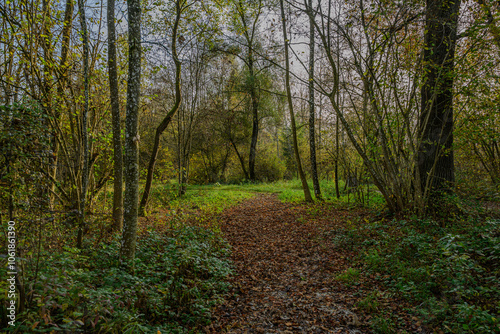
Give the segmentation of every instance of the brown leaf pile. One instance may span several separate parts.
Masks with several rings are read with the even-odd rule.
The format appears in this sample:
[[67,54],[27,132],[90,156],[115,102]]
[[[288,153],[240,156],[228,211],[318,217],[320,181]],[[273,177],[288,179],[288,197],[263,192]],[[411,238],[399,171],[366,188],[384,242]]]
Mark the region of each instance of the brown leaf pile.
[[[339,210],[327,205],[321,206],[311,214],[310,205],[281,203],[275,194],[261,194],[224,212],[222,216],[222,230],[233,248],[232,259],[235,265],[235,275],[231,278],[232,287],[224,303],[213,312],[212,324],[204,328],[205,333],[372,333],[370,322],[375,314],[358,307],[359,301],[374,291],[380,290],[373,277],[362,275],[357,282],[342,282],[336,278],[356,263],[354,250],[339,249],[332,242],[332,236],[339,227],[345,227],[353,219],[365,218],[369,213],[363,210]],[[408,313],[410,305],[385,294],[377,309],[376,314],[391,314],[399,319],[399,328],[405,328],[405,333],[426,333],[417,318]]]
[[345,255],[335,253],[321,237],[323,230],[332,227],[337,221],[331,221],[329,225],[306,221],[294,212],[300,208],[280,202],[275,195],[260,195],[224,212],[222,229],[233,248],[232,259],[235,263],[236,275],[232,278],[233,288],[226,302],[214,312],[214,323],[204,331],[212,333],[362,333],[365,327],[358,315],[351,310],[346,300],[347,296],[334,286],[334,277],[345,268]]

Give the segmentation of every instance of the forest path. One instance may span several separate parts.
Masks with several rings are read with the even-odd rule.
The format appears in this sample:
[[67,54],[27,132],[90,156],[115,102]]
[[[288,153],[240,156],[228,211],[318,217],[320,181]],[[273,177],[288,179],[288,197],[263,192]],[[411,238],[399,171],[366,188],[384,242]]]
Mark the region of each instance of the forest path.
[[205,328],[206,333],[369,333],[368,327],[361,323],[357,315],[349,309],[353,304],[351,294],[346,292],[342,284],[334,278],[346,269],[345,260],[346,254],[333,250],[328,240],[333,238],[324,238],[324,231],[334,230],[335,224],[353,214],[348,211],[339,211],[338,216],[309,221],[301,214],[307,210],[307,206],[280,202],[276,194],[259,194],[224,212],[222,216],[222,229],[232,248],[232,260],[235,266],[235,274],[231,280],[233,286],[225,302],[214,311],[213,324]]

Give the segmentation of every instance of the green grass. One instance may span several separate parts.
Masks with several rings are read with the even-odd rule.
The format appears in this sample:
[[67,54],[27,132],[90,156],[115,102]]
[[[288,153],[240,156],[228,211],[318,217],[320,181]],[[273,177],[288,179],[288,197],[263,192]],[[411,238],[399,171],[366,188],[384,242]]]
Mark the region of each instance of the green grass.
[[220,213],[219,212],[240,202],[245,199],[251,198],[255,193],[246,189],[228,186],[216,185],[205,185],[203,186],[188,186],[186,193],[181,197],[174,196],[164,203],[171,208],[185,208],[200,209],[204,211]]
[[[301,183],[297,178],[292,180],[283,180],[270,183],[247,183],[226,185],[222,184],[210,185],[189,185],[186,195],[181,199],[177,199],[175,195],[171,198],[172,203],[182,204],[194,200],[196,196],[205,197],[200,204],[209,203],[213,197],[217,200],[222,199],[232,202],[247,198],[256,193],[276,193],[281,201],[286,202],[300,202],[304,201],[304,195]],[[330,180],[319,180],[323,198],[328,201],[343,203],[356,203],[357,198],[354,193],[350,193],[344,192],[344,182],[339,180],[340,196],[339,200],[336,197],[335,184]],[[365,202],[368,206],[377,207],[385,204],[383,197],[377,192],[375,186],[370,186],[370,196],[368,200],[365,198]],[[314,193],[312,184],[309,180],[309,187],[314,199]],[[177,186],[172,183],[169,187],[173,189]],[[364,191],[366,197],[366,185]]]
[[[165,183],[157,183],[153,185],[148,211],[150,213],[163,207],[170,210],[189,209],[201,209],[202,211],[219,212],[259,193],[276,193],[282,202],[298,203],[304,201],[304,195],[300,180],[294,179],[292,180],[283,180],[267,183],[216,184],[202,185],[188,185],[186,193],[179,198],[177,191],[178,185],[174,179]],[[323,198],[328,202],[343,205],[360,204],[360,199],[353,193],[344,192],[344,182],[339,180],[340,198],[336,197],[335,185],[333,180],[319,180]],[[370,195],[368,200],[366,196],[366,186],[364,186],[364,197],[363,205],[377,209],[385,205],[385,201],[374,186],[370,186]],[[102,211],[109,210],[112,203],[112,186],[108,186],[106,194],[102,193],[97,202],[105,204]],[[309,180],[309,188],[314,199],[314,193],[312,183]]]
[[358,269],[354,268],[348,268],[346,271],[336,276],[336,280],[343,282],[347,285],[349,286],[358,282],[360,275],[360,273]]
[[[335,184],[333,180],[320,180],[320,187],[323,199],[334,204],[364,204],[365,206],[377,209],[385,205],[385,201],[382,196],[378,193],[373,185],[370,186],[370,195],[368,199],[366,195],[367,186],[363,186],[364,197],[362,202],[357,194],[344,191],[345,184],[343,180],[339,180],[340,198],[336,198]],[[295,179],[288,181],[281,181],[276,183],[270,184],[279,195],[279,199],[284,202],[300,202],[304,201],[304,194],[300,180]],[[312,183],[310,180],[308,183],[313,198],[315,198]]]

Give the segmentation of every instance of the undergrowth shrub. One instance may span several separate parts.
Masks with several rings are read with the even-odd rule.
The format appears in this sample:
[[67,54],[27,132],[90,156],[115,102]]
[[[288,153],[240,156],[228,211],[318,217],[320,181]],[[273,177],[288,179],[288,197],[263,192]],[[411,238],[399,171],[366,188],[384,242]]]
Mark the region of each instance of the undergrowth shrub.
[[255,172],[259,180],[265,182],[271,182],[281,180],[283,179],[286,170],[286,166],[284,162],[277,157],[279,156],[272,154],[261,154],[256,164],[256,170]]
[[[185,226],[167,235],[149,231],[138,240],[134,271],[130,272],[121,267],[118,255],[120,246],[118,237],[109,243],[102,243],[97,248],[81,250],[67,247],[63,252],[46,252],[42,255],[44,261],[38,273],[25,273],[32,276],[33,294],[26,311],[20,315],[15,327],[7,327],[7,332],[22,333],[55,332],[72,333],[158,333],[185,333],[192,329],[208,323],[211,309],[220,299],[220,294],[229,287],[225,280],[231,271],[227,258],[228,247],[218,234],[202,228]],[[3,325],[6,320],[5,300],[1,300],[0,313]],[[7,287],[3,278],[0,287],[0,294],[4,297]],[[5,277],[5,269],[1,268],[1,276]]]
[[[338,248],[359,249],[359,259],[369,273],[373,274],[392,291],[417,305],[416,313],[421,316],[429,327],[448,333],[499,333],[500,291],[500,220],[482,220],[477,217],[461,217],[444,225],[428,219],[419,219],[367,222],[358,222],[355,232],[348,226],[333,234],[334,243]],[[373,329],[377,332],[385,332],[383,324],[379,320],[373,320]],[[371,307],[368,299],[361,307]]]

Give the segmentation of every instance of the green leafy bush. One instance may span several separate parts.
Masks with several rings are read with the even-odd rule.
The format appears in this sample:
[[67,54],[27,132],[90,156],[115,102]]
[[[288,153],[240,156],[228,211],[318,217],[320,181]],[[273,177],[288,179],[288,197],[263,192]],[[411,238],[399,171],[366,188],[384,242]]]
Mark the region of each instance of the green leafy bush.
[[[499,333],[500,329],[498,318],[500,309],[500,264],[499,260],[500,221],[480,221],[476,218],[467,218],[463,217],[443,226],[433,221],[421,219],[384,221],[363,224],[359,222],[354,233],[349,227],[336,232],[333,236],[336,246],[354,249],[360,247],[359,258],[368,272],[375,274],[388,288],[417,305],[416,312],[431,326],[448,333]],[[371,321],[374,332],[383,333],[391,332],[393,326],[378,318]],[[358,306],[365,309],[373,309],[373,303],[376,299],[366,297]]]
[[[210,310],[220,299],[220,294],[228,288],[227,277],[231,272],[230,265],[227,259],[228,247],[218,234],[199,227],[184,227],[174,231],[169,235],[149,231],[139,239],[133,273],[120,266],[118,238],[107,244],[102,244],[97,249],[81,250],[69,248],[60,253],[44,253],[45,260],[38,275],[33,280],[32,298],[27,309],[20,317],[16,327],[10,327],[10,331],[18,333],[57,331],[76,333],[82,332],[103,333],[149,333],[159,331],[163,333],[185,333],[191,328],[206,324],[210,318]],[[5,311],[3,307],[1,317],[5,319]]]

